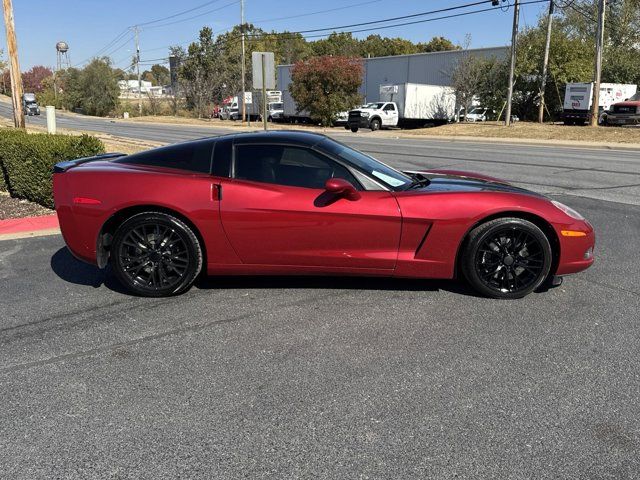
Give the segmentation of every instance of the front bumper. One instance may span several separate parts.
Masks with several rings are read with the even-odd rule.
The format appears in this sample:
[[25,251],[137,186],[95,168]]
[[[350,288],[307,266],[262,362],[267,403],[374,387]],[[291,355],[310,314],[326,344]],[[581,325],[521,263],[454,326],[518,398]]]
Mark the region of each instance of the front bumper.
[[369,128],[369,117],[351,117],[348,119],[348,123],[349,127]]
[[582,271],[590,267],[594,262],[595,234],[594,230],[590,223],[586,221],[576,221],[575,223],[557,228],[557,232],[560,244],[560,257],[557,270],[555,275],[563,275],[575,273]]
[[621,114],[609,113],[607,116],[607,123],[611,125],[636,125],[640,124],[640,114]]

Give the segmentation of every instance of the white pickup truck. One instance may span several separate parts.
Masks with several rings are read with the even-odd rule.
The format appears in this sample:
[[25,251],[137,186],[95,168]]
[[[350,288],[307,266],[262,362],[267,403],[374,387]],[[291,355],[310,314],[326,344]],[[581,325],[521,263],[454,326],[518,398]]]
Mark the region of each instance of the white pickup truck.
[[455,95],[451,87],[421,84],[406,83],[398,85],[380,85],[380,101],[370,103],[349,112],[347,128],[356,133],[361,128],[368,128],[373,131],[388,127],[420,127],[429,124],[443,124],[453,120],[455,113]]

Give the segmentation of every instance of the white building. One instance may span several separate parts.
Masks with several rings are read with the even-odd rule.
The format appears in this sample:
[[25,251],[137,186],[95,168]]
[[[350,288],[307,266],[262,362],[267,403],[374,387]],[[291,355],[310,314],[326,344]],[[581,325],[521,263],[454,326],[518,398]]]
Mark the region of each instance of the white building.
[[[139,84],[138,80],[121,80],[117,82],[122,94],[123,93],[138,93],[139,89]],[[146,94],[153,91],[152,82],[142,80],[140,83],[140,92]]]

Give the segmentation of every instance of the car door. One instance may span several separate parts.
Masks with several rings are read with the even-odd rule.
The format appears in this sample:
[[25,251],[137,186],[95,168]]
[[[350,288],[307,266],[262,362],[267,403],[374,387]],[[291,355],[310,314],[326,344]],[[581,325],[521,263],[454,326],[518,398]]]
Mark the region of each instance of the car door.
[[389,103],[384,106],[383,111],[383,125],[388,126],[393,126],[397,125],[398,119],[398,113],[393,103]]
[[[251,143],[234,145],[232,177],[222,181],[220,207],[222,224],[230,242],[243,263],[258,265],[391,270],[395,267],[401,230],[401,219],[397,200],[387,191],[365,191],[346,167],[326,156],[309,148],[299,146]],[[328,178],[343,178],[359,188],[359,199],[353,200],[330,194],[323,188]]]

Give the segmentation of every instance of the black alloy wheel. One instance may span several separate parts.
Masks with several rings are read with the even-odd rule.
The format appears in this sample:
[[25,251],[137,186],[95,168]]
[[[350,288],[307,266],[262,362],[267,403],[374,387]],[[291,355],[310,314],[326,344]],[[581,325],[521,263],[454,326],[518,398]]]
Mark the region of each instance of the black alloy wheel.
[[122,284],[131,291],[141,296],[160,297],[180,293],[190,287],[202,268],[203,258],[199,241],[191,229],[182,221],[168,214],[152,212],[136,214],[124,222],[117,230],[115,234],[110,256],[114,272]]
[[471,232],[462,259],[462,270],[469,283],[482,294],[496,298],[521,298],[538,288],[549,277],[552,261],[552,250],[549,240],[541,229],[527,220],[516,218],[501,218],[480,225]]

